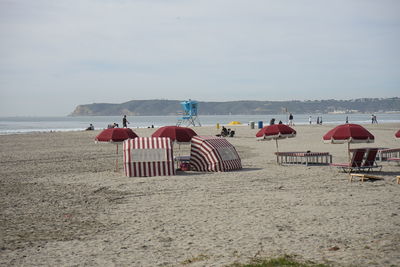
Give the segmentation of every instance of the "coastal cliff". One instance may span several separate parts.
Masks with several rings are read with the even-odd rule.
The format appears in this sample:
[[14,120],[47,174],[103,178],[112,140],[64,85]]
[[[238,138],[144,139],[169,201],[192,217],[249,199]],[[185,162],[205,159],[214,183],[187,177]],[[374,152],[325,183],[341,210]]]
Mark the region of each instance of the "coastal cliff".
[[127,115],[132,116],[136,115],[138,116],[175,115],[180,109],[180,101],[176,100],[134,100],[120,104],[98,103],[82,105],[78,105],[75,109],[69,116],[108,116]]
[[[324,100],[302,101],[239,101],[217,102],[199,102],[199,115],[226,115],[230,114],[237,115],[251,115],[274,114],[285,112],[287,111],[299,114],[316,113],[366,113],[389,112],[400,112],[400,97],[380,99],[374,98],[365,98],[350,100]],[[180,104],[181,100],[133,100],[122,104],[99,103],[81,105],[77,106],[70,116],[118,116],[120,115],[141,116],[175,115],[182,111]]]

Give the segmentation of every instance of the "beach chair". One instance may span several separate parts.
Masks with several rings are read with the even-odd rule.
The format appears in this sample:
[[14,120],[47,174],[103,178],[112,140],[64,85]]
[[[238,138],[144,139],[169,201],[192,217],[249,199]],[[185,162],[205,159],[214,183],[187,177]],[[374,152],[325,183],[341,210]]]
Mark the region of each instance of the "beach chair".
[[365,149],[356,149],[353,153],[351,160],[349,163],[331,163],[330,166],[340,168],[344,171],[342,172],[346,172],[348,171],[349,173],[356,169],[358,169],[362,166],[364,155],[366,151]]
[[365,170],[368,172],[373,169],[376,168],[380,168],[381,171],[382,167],[382,166],[377,164],[376,159],[377,154],[378,152],[378,148],[369,148],[367,151],[366,157],[361,166],[359,169],[361,170]]

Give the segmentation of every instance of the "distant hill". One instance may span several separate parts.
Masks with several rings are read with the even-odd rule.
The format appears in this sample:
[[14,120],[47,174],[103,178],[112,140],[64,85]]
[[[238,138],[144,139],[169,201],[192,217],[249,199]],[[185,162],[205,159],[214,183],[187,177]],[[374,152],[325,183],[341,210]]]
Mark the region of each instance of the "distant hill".
[[[396,97],[392,98],[365,98],[350,100],[322,100],[296,101],[239,101],[217,102],[199,102],[199,115],[253,115],[276,114],[284,112],[286,109],[290,112],[299,114],[320,113],[366,113],[389,112],[400,112],[400,98]],[[136,115],[140,116],[175,115],[181,111],[180,100],[134,100],[120,104],[99,103],[79,105],[69,116],[117,116],[125,114],[132,116]]]

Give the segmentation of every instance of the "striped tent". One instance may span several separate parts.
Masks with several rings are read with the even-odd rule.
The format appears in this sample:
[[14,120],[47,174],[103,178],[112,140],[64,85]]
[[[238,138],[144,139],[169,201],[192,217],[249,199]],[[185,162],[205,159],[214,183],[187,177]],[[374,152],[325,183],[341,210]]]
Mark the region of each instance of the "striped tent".
[[123,144],[123,155],[124,169],[126,176],[131,177],[167,176],[175,175],[175,171],[173,159],[173,155],[172,142],[170,138],[162,137],[137,137],[139,138],[125,140]]
[[241,160],[234,146],[227,141],[226,139],[212,136],[193,136],[191,142],[191,151],[190,160],[191,170],[198,171],[220,171],[222,172],[226,171],[242,169]]

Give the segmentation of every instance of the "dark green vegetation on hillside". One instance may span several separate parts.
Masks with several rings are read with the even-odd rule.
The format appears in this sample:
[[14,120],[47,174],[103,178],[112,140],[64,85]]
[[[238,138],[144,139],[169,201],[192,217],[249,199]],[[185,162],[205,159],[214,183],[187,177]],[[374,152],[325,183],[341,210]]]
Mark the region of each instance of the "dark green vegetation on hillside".
[[[358,113],[370,113],[394,111],[400,111],[400,99],[399,97],[381,99],[373,98],[366,98],[351,100],[330,100],[296,101],[240,101],[218,102],[199,102],[199,115],[253,115],[276,114],[282,113],[286,109],[291,112],[298,114],[339,112]],[[176,115],[181,109],[179,100],[134,100],[120,104],[98,103],[77,106],[75,110],[69,115],[74,116],[115,116],[124,114],[129,115],[147,116],[154,115]]]

